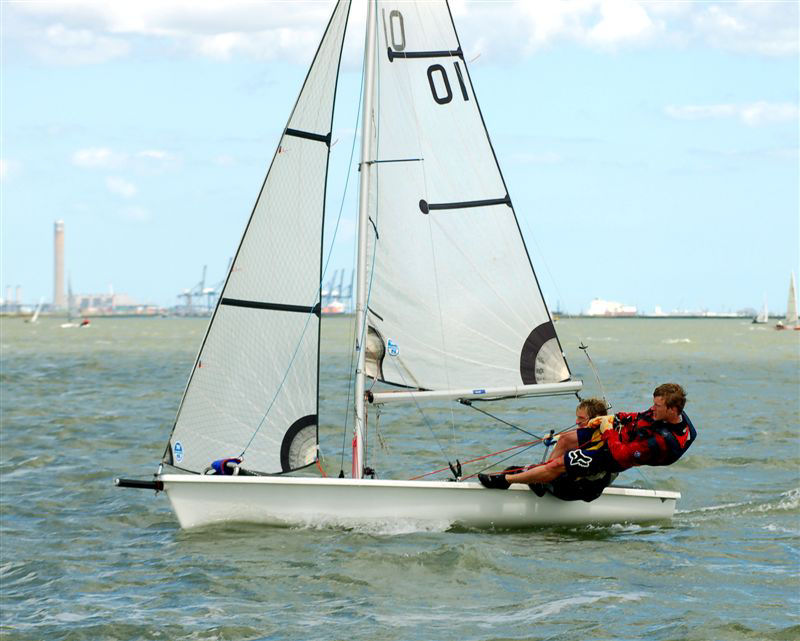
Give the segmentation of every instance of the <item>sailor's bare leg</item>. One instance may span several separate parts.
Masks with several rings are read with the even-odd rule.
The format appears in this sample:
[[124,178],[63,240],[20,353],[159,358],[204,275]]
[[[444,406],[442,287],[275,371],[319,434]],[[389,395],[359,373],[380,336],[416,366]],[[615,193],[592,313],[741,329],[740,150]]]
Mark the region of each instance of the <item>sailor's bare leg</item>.
[[579,448],[577,430],[572,429],[559,435],[558,439],[549,459],[562,458],[567,451]]
[[552,458],[546,463],[516,474],[505,474],[505,478],[508,483],[546,483],[551,481],[565,472],[564,458],[562,456],[558,458]]

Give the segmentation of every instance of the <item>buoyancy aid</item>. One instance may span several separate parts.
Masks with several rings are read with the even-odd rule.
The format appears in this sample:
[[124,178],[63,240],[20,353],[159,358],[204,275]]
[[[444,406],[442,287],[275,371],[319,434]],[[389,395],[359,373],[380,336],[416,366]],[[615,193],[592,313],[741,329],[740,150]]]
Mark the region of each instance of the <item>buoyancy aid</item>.
[[672,464],[681,457],[696,438],[696,430],[685,412],[681,413],[682,420],[680,424],[672,425],[663,421],[654,421],[651,410],[638,413],[620,413],[615,416],[615,429],[605,430],[602,434],[602,438],[607,444],[613,458],[623,469],[644,464],[655,466]]

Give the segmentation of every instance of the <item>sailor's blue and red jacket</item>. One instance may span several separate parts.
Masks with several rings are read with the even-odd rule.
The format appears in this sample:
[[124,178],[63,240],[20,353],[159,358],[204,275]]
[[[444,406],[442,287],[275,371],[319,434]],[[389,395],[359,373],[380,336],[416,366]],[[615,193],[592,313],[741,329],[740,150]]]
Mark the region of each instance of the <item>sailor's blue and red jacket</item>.
[[614,429],[606,429],[600,437],[606,442],[612,457],[622,470],[639,465],[668,465],[678,460],[696,439],[696,430],[685,413],[681,413],[682,421],[677,424],[654,420],[652,410],[635,413],[619,413],[614,416]]

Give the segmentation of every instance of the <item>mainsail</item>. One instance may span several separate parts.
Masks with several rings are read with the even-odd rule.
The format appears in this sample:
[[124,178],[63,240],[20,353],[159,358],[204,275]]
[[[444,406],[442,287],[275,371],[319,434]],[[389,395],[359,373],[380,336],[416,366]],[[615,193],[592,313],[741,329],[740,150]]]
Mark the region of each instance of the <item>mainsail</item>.
[[487,133],[447,3],[377,1],[377,45],[373,101],[372,158],[368,161],[371,233],[368,262],[374,267],[368,285],[367,375],[397,386],[429,390],[488,387],[498,388],[568,381],[570,374],[520,232],[514,209]]
[[191,472],[202,472],[212,460],[243,455],[248,469],[268,473],[286,472],[315,462],[317,455],[318,374],[320,307],[321,253],[325,192],[336,85],[350,2],[339,0],[324,34],[252,212],[183,397],[163,462]]

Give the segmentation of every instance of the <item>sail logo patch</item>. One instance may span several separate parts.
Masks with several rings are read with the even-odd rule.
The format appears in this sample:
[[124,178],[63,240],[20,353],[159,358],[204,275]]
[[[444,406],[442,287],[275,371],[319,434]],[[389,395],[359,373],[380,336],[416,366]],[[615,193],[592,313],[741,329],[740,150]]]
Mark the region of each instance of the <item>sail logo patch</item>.
[[184,453],[183,447],[180,441],[178,441],[174,444],[173,449],[175,460],[179,463],[183,461],[183,457]]
[[580,450],[572,450],[568,452],[569,462],[570,466],[577,466],[585,468],[589,467],[592,459]]
[[390,338],[387,342],[387,350],[390,356],[397,356],[399,353],[399,348],[397,344],[393,341]]

